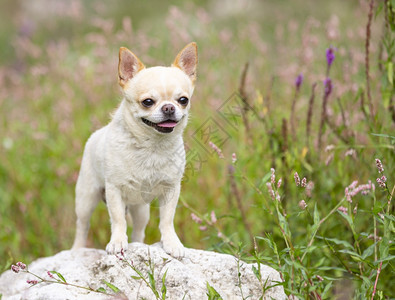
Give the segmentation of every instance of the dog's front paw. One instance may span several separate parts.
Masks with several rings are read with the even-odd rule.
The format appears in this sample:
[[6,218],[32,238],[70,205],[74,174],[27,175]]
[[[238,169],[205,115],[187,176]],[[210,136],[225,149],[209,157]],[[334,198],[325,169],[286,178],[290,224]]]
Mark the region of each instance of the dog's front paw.
[[127,237],[125,238],[117,238],[119,239],[114,238],[114,239],[112,238],[106,247],[106,252],[109,254],[116,254],[121,253],[127,250],[128,248],[128,242]]
[[162,241],[163,248],[165,251],[167,253],[172,256],[177,258],[181,258],[185,256],[185,249],[181,242],[180,242],[178,238],[175,239],[167,240]]

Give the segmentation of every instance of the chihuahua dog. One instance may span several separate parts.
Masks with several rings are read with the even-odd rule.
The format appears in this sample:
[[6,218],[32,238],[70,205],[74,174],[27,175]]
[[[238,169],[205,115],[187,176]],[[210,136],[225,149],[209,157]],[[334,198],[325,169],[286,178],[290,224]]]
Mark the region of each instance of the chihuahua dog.
[[144,242],[145,229],[149,219],[149,204],[153,199],[158,198],[160,207],[160,229],[162,246],[167,253],[175,257],[183,257],[184,248],[175,231],[173,221],[180,192],[180,187],[185,165],[185,153],[182,134],[187,124],[191,98],[196,78],[197,56],[197,47],[195,43],[190,43],[179,52],[170,68],[159,66],[148,68],[127,48],[120,48],[118,70],[119,84],[122,90],[123,98],[110,123],[92,134],[86,144],[76,187],[76,235],[72,250],[85,246],[92,212],[101,199],[106,202],[111,220],[111,238],[106,248],[107,253],[114,254],[127,250],[128,244],[126,216],[131,216],[133,228],[131,242]]

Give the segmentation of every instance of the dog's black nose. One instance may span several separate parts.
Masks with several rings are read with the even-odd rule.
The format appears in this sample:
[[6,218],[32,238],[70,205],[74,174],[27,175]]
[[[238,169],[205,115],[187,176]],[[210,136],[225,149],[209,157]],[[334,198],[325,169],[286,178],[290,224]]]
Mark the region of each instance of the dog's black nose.
[[167,115],[170,115],[175,113],[175,106],[172,104],[166,104],[162,106],[162,112]]

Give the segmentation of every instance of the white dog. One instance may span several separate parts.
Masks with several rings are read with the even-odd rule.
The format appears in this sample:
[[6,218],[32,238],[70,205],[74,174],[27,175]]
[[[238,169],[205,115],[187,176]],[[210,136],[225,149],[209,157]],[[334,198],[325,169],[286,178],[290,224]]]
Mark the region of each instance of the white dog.
[[173,221],[180,191],[180,185],[185,165],[185,153],[182,134],[187,124],[191,98],[196,78],[197,56],[197,47],[195,43],[189,43],[176,57],[171,67],[156,67],[146,68],[140,60],[127,48],[120,48],[119,57],[118,75],[124,98],[109,124],[92,134],[86,144],[76,188],[76,203],[77,227],[73,250],[85,246],[91,214],[101,199],[106,201],[111,221],[111,239],[106,248],[108,254],[115,254],[127,249],[128,244],[126,214],[130,212],[133,222],[132,242],[143,242],[145,235],[145,229],[149,219],[149,204],[153,199],[158,198],[160,207],[160,224],[161,240],[164,250],[172,256],[179,257],[184,256],[184,248],[175,231]]

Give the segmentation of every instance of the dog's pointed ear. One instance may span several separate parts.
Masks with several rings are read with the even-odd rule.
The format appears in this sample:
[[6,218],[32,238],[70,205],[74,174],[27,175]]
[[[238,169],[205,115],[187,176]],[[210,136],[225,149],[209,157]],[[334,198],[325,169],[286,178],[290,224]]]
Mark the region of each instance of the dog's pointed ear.
[[135,54],[134,54],[128,49],[124,47],[121,47],[119,51],[118,77],[119,85],[123,88],[129,80],[133,78],[138,72],[145,68],[144,64],[139,60]]
[[197,46],[195,42],[192,42],[183,48],[176,57],[173,63],[173,66],[179,68],[187,74],[194,83],[196,79],[196,70],[198,61]]

